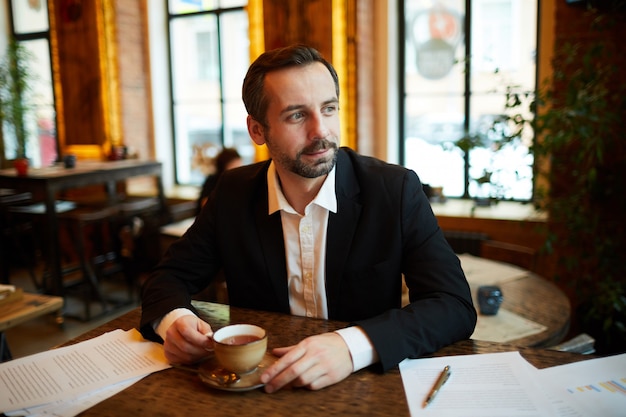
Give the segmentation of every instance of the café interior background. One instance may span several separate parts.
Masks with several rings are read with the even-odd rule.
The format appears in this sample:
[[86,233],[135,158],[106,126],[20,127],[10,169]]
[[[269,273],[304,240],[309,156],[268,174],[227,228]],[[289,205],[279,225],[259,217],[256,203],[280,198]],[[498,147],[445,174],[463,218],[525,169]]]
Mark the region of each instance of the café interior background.
[[[52,162],[66,154],[76,154],[79,160],[106,159],[120,147],[143,159],[157,159],[164,164],[163,180],[167,195],[189,199],[195,198],[197,187],[177,184],[176,166],[184,162],[174,159],[172,107],[168,54],[167,8],[164,1],[81,0],[12,0],[35,9],[48,7],[49,17],[47,38],[51,46],[49,80],[44,95],[49,105],[50,123],[39,125],[45,140],[40,164]],[[397,33],[399,2],[367,0],[322,0],[307,2],[296,0],[252,0],[248,2],[234,0],[223,3],[239,6],[245,2],[250,35],[249,52],[251,59],[267,48],[301,42],[314,46],[330,59],[338,69],[342,82],[342,144],[391,162],[402,162],[400,124],[397,115],[400,110],[398,57],[401,34]],[[612,44],[623,38],[623,25],[617,25],[601,32],[592,31],[586,1],[542,0],[538,2],[538,47],[536,51],[537,80],[550,80],[555,51],[567,42],[589,43],[598,41]],[[521,225],[502,228],[495,222],[479,222],[467,218],[458,220],[452,228],[487,233],[503,241],[531,247],[539,251],[546,239],[547,230],[525,230]],[[540,253],[534,272],[550,280],[559,275],[561,253]],[[10,0],[1,0],[0,5],[0,45],[3,51],[10,35],[8,13]],[[555,282],[570,296],[574,310],[581,303],[565,279]],[[249,161],[264,159],[264,150],[247,146],[245,154]],[[2,144],[0,161],[4,168],[12,166]],[[576,334],[579,326],[574,318],[571,334]],[[139,182],[135,186],[140,189],[150,185]]]

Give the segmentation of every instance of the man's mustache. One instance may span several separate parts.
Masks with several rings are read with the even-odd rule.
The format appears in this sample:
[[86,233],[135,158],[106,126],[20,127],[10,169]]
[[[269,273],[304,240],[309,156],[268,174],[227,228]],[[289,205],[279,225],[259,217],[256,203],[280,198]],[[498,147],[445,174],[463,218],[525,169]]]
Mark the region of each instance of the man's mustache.
[[313,153],[322,150],[330,149],[331,148],[336,149],[337,147],[336,143],[330,141],[326,139],[322,139],[322,140],[317,141],[301,150],[301,154],[304,153]]

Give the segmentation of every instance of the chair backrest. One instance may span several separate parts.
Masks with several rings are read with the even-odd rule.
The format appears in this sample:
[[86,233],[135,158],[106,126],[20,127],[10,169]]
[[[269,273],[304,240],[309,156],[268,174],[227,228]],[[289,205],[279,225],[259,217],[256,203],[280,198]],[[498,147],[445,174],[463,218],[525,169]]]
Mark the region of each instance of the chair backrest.
[[476,256],[480,256],[481,252],[481,242],[482,242],[488,239],[488,234],[477,232],[447,230],[443,232],[446,239],[456,254],[460,254],[467,253]]
[[531,271],[534,270],[536,262],[536,250],[525,246],[504,242],[492,240],[485,240],[481,242],[480,256],[487,259],[509,263]]

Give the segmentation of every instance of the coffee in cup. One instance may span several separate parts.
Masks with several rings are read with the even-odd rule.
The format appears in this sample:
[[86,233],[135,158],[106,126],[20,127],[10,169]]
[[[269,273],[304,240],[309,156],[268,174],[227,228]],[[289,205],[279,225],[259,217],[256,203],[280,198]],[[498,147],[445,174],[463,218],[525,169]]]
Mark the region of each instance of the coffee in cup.
[[215,356],[220,365],[227,370],[241,375],[253,372],[263,359],[267,349],[267,332],[262,328],[258,326],[250,324],[235,324],[221,328],[213,334]]

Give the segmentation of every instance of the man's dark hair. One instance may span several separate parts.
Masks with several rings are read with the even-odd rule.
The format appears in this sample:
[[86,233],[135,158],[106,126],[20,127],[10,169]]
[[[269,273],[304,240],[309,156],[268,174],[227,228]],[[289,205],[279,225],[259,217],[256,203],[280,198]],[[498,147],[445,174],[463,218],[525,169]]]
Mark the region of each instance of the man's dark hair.
[[247,111],[249,115],[265,127],[267,127],[267,121],[266,114],[269,103],[264,90],[264,82],[266,74],[280,69],[298,66],[305,66],[317,62],[324,64],[329,71],[334,80],[337,97],[339,97],[339,85],[338,76],[333,66],[321,56],[321,55],[316,49],[303,45],[294,45],[286,47],[271,50],[264,53],[257,58],[251,65],[244,80],[242,90],[242,97]]

